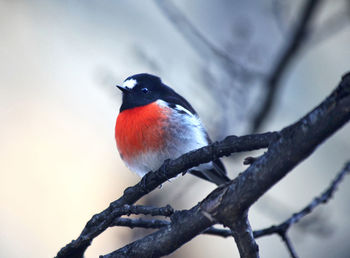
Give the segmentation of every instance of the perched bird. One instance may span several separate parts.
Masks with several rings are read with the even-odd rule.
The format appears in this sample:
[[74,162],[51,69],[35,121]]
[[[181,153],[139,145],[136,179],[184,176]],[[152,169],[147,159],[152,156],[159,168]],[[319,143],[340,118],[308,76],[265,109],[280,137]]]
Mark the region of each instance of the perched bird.
[[[122,86],[117,86],[122,92],[122,103],[115,127],[115,136],[118,150],[122,159],[130,170],[142,177],[148,172],[157,170],[163,163],[167,159],[175,159],[183,154],[207,145],[211,142],[196,112],[190,104],[181,96],[172,89],[164,84],[159,77],[144,73],[134,75],[127,78],[124,82]],[[219,185],[230,180],[226,175],[225,168],[219,159],[191,169],[190,173],[201,178],[212,182]]]

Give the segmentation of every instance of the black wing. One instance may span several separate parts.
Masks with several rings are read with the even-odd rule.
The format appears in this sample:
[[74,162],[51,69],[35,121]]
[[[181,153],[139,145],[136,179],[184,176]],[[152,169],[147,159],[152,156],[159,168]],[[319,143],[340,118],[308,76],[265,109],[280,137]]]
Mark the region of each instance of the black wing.
[[[231,180],[226,176],[226,170],[223,164],[220,159],[212,161],[213,167],[212,169],[200,171],[201,170],[190,170],[190,173],[205,180],[212,182],[218,185],[222,184]],[[198,115],[194,109],[186,99],[177,93],[172,89],[164,84],[164,88],[167,92],[162,99],[166,101],[170,107],[175,109],[176,105],[180,105],[189,111],[194,115]],[[208,143],[212,143],[207,133],[206,135]],[[179,112],[185,112],[180,110]]]
[[165,94],[162,94],[162,99],[168,103],[170,107],[175,107],[175,105],[179,105],[183,107],[195,115],[197,114],[193,107],[190,104],[186,99],[174,91],[174,90],[167,86],[163,84],[164,87],[163,88]]

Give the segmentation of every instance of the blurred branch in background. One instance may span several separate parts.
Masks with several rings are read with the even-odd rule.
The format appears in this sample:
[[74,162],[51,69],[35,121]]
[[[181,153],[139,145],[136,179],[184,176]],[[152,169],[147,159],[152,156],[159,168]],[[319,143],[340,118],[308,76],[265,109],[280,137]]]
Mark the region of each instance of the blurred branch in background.
[[[253,71],[249,68],[245,67],[236,60],[231,57],[230,54],[223,51],[215,46],[198,30],[178,8],[170,1],[155,0],[156,3],[165,15],[189,43],[198,53],[202,57],[209,62],[216,62],[222,68],[227,71],[232,77],[248,79],[252,77],[259,77],[263,76],[263,73],[258,71]],[[217,86],[221,87],[220,85]]]
[[333,15],[331,15],[320,25],[315,28],[311,28],[311,34],[306,40],[304,47],[309,48],[326,40],[332,39],[335,34],[343,30],[350,25],[350,1],[345,0],[343,6]]
[[[273,64],[270,72],[264,71],[258,71],[251,65],[239,63],[238,58],[233,58],[231,54],[217,47],[191,23],[189,19],[170,1],[155,0],[156,4],[173,25],[183,36],[196,52],[209,63],[215,63],[221,71],[225,71],[227,75],[230,79],[223,83],[215,83],[215,86],[211,85],[215,79],[211,78],[211,73],[207,71],[203,72],[203,77],[209,77],[203,83],[212,94],[221,100],[221,113],[224,114],[224,121],[221,121],[220,128],[225,132],[230,129],[232,122],[228,122],[227,117],[232,116],[232,106],[235,102],[239,105],[234,106],[235,113],[239,114],[248,119],[248,132],[256,132],[260,130],[264,122],[268,117],[274,105],[280,83],[284,75],[292,60],[296,58],[298,53],[302,48],[319,42],[349,25],[349,8],[343,8],[338,15],[332,16],[321,26],[311,30],[313,19],[322,0],[309,0],[305,2],[296,16],[297,20],[286,30],[284,44],[280,49],[277,61]],[[242,115],[246,114],[247,104],[245,95],[250,93],[246,89],[247,83],[251,83],[253,79],[260,82],[266,88],[259,100],[260,106],[252,115]],[[281,14],[282,15],[284,8],[279,1],[275,1],[273,5],[275,14],[279,24],[283,27]],[[231,94],[234,90],[235,94]]]
[[[229,131],[233,124],[237,126],[237,122],[246,112],[246,105],[249,92],[246,88],[254,81],[264,77],[264,71],[259,71],[252,66],[248,66],[248,63],[243,64],[238,61],[238,58],[233,58],[231,54],[213,45],[205,35],[201,33],[177,7],[170,1],[154,0],[165,16],[192,47],[204,61],[205,65],[202,78],[203,76],[202,84],[206,86],[207,90],[218,100],[220,111],[216,113],[221,115],[219,126],[214,126],[222,131],[217,134],[224,135]],[[213,65],[224,75],[215,76],[211,73],[209,67]],[[242,120],[239,124],[243,124]]]
[[281,50],[279,55],[280,57],[276,62],[268,76],[264,85],[267,90],[261,106],[253,118],[251,130],[249,131],[256,132],[260,130],[264,122],[268,117],[273,108],[281,81],[290,63],[295,59],[302,48],[313,47],[323,41],[329,39],[335,34],[342,30],[350,24],[350,5],[349,1],[344,1],[344,4],[337,14],[331,15],[321,24],[323,25],[316,26],[312,24],[318,7],[322,2],[321,0],[310,0],[306,1],[299,12],[298,18],[290,28],[291,29],[286,29],[281,14],[285,13],[284,9],[281,5],[289,3],[282,3],[278,0],[274,4],[274,13],[278,20],[277,24],[281,27],[281,31],[285,31],[285,45]]
[[298,19],[295,25],[291,29],[291,36],[288,38],[286,40],[285,46],[282,48],[279,59],[275,63],[266,81],[266,93],[263,99],[262,104],[258,111],[253,118],[252,127],[250,131],[254,132],[258,131],[261,127],[263,122],[267,117],[272,109],[275,101],[278,89],[281,80],[287,68],[290,63],[296,56],[307,36],[310,24],[319,4],[320,4],[321,0],[309,0],[305,2],[305,3],[300,12],[300,19]]
[[279,31],[285,36],[288,32],[289,17],[290,15],[291,3],[287,1],[275,0],[273,0],[272,3],[272,13],[275,18]]

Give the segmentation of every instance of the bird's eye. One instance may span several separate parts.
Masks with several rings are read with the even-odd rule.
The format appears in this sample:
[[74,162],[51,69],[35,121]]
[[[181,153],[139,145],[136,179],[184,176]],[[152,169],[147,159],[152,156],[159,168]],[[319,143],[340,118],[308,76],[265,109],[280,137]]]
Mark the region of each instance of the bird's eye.
[[148,88],[142,88],[141,91],[145,94],[147,94],[149,92]]

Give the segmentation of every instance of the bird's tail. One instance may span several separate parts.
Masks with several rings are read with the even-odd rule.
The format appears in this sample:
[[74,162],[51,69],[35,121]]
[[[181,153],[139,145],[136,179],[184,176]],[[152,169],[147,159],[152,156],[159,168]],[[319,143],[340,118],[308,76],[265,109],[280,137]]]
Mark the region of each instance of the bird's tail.
[[226,170],[222,162],[219,159],[212,162],[211,163],[211,167],[213,168],[209,168],[198,170],[195,169],[190,171],[190,173],[203,179],[214,183],[217,185],[220,185],[229,181],[230,181],[230,177],[229,179],[226,174]]

